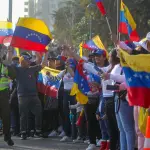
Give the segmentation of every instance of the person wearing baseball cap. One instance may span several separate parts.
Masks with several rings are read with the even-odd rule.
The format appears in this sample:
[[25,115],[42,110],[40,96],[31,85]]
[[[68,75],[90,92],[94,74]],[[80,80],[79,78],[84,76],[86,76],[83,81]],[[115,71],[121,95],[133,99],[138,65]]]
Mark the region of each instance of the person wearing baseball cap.
[[[93,54],[95,57],[95,61],[98,66],[102,66],[103,68],[103,66],[107,66],[108,65],[108,61],[106,57],[106,51],[99,49],[100,50],[96,50]],[[104,64],[103,65],[103,63],[104,63]],[[98,64],[99,64],[100,65],[98,65]]]
[[[36,136],[41,137],[42,135],[42,130],[41,132],[42,126],[42,108],[41,103],[38,96],[37,85],[37,73],[43,69],[46,65],[47,64],[48,52],[45,54],[44,59],[43,59],[41,64],[33,66],[29,65],[31,64],[31,60],[32,58],[30,54],[26,52],[23,52],[19,60],[20,61],[20,65],[19,67],[13,66],[12,65],[8,66],[8,71],[11,72],[12,75],[11,76],[16,78],[17,84],[17,92],[19,104],[20,120],[21,139],[24,140],[28,139],[27,138],[27,126],[28,112],[31,111],[35,116],[35,130],[36,128],[35,134]],[[9,52],[8,55],[8,59],[12,58],[12,53]]]

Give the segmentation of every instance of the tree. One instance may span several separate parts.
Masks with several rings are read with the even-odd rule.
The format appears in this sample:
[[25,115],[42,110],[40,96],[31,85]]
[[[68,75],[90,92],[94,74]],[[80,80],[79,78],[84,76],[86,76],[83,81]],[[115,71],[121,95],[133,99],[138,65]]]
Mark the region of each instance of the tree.
[[[113,44],[110,38],[108,27],[104,16],[102,16],[96,6],[92,12],[87,9],[88,4],[92,3],[95,4],[95,0],[71,0],[67,2],[64,2],[64,6],[54,13],[55,24],[54,31],[55,38],[60,42],[70,43],[76,46],[76,47],[83,41],[87,41],[89,38],[89,33],[90,21],[92,21],[92,36],[99,35],[101,36],[102,40],[106,47]],[[137,30],[140,36],[140,37],[144,37],[146,33],[150,30],[150,19],[149,15],[150,9],[149,11],[150,1],[148,0],[124,0],[125,5],[126,4],[134,18],[137,25]],[[105,0],[104,3],[109,21],[113,32],[114,33],[116,34],[118,29],[117,28],[117,0]],[[127,36],[122,35],[122,37],[128,38],[127,37]]]

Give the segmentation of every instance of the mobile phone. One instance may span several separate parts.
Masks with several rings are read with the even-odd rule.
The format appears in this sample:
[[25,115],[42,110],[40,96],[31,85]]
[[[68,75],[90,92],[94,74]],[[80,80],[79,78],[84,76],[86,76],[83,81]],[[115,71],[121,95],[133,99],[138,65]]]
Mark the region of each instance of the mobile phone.
[[109,90],[114,91],[119,90],[119,86],[117,85],[107,85],[106,88],[106,90]]

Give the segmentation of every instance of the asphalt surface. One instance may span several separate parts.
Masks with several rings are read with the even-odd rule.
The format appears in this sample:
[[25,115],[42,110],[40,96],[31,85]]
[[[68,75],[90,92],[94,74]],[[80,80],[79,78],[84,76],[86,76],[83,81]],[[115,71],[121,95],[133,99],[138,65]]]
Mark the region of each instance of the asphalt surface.
[[88,145],[83,143],[77,144],[78,143],[74,144],[72,141],[66,142],[68,143],[63,143],[59,141],[61,139],[59,138],[51,138],[43,139],[31,138],[27,140],[24,141],[22,140],[18,137],[12,137],[13,141],[14,139],[15,145],[13,147],[7,146],[7,144],[3,141],[3,137],[0,137],[0,150],[84,150],[86,149]]

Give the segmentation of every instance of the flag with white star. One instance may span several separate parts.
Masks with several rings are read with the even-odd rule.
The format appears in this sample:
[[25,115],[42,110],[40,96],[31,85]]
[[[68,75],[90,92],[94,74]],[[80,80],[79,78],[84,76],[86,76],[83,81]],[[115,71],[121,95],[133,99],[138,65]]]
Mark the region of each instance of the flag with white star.
[[150,106],[150,95],[149,97],[150,89],[150,65],[149,60],[150,62],[150,56],[149,54],[137,55],[130,55],[124,51],[122,49],[120,54],[121,58],[121,63],[126,79],[128,94],[129,104],[132,106],[138,106],[146,108],[149,108]]
[[11,46],[24,49],[26,50],[42,52],[46,52],[47,51],[47,47],[52,39],[52,36],[48,27],[43,21],[38,19],[32,18],[20,18],[18,21],[18,22],[15,29],[11,43]]
[[91,74],[87,74],[85,70],[84,72],[83,65],[84,60],[81,60],[78,65],[77,65],[75,74],[74,78],[74,82],[73,86],[71,90],[71,95],[76,95],[76,100],[82,104],[86,104],[88,101],[88,96],[86,95],[90,94],[88,93],[93,94],[93,92],[97,92],[97,88],[95,89],[96,88],[92,86],[92,82],[97,82],[99,85],[100,80],[101,79],[97,76]]
[[3,43],[5,39],[6,38],[13,35],[12,24],[11,22],[1,21],[0,22],[0,44],[4,44]]
[[[38,90],[39,92],[47,96],[54,98],[58,98],[58,91],[61,83],[61,79],[59,78],[57,78],[57,76],[60,72],[60,71],[46,67],[39,73],[38,78],[37,84]],[[47,76],[46,74],[48,71],[51,75],[51,77]]]

